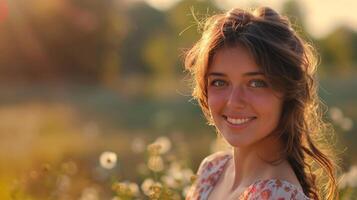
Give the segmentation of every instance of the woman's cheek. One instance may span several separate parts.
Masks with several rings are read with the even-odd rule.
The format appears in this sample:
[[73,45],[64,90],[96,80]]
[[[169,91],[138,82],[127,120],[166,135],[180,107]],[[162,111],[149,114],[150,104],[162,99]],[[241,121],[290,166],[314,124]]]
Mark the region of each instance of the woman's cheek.
[[265,103],[263,104],[267,105],[267,103],[272,101],[272,99],[274,96],[271,92],[262,90],[259,91],[257,90],[253,91],[249,91],[247,96],[247,100],[250,102],[255,102],[260,104]]
[[263,92],[259,91],[249,91],[246,96],[246,100],[249,104],[254,105],[259,104],[257,105],[264,103],[266,103],[266,96]]
[[261,94],[252,95],[248,100],[253,107],[257,110],[260,110],[261,112],[266,114],[270,116],[274,116],[279,113],[281,112],[282,106],[282,99],[281,101],[278,97],[271,93],[259,93]]
[[213,91],[209,91],[208,94],[208,106],[209,106],[211,110],[216,110],[224,104],[224,95],[226,94],[222,94],[222,92]]

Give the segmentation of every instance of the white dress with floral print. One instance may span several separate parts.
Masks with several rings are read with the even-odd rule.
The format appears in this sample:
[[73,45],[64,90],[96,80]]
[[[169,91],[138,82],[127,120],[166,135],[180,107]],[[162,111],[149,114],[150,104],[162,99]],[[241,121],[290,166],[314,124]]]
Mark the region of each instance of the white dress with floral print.
[[[191,188],[186,197],[186,200],[207,200],[210,193],[218,180],[224,169],[225,164],[232,158],[231,152],[219,152],[209,156],[205,158],[201,164],[197,173],[198,177],[194,184]],[[261,180],[257,181],[252,184],[239,196],[238,200],[311,200],[305,195],[301,189],[294,185],[286,181],[277,179],[269,179],[265,180]]]

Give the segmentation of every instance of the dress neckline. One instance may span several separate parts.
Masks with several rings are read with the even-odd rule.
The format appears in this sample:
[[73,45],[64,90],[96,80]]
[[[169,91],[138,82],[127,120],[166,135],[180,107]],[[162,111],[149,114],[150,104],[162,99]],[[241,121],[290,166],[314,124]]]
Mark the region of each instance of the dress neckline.
[[[304,197],[308,199],[308,198],[303,191],[302,188],[297,186],[286,180],[275,178],[271,178],[267,179],[259,179],[255,181],[249,185],[247,187],[243,192],[238,195],[238,199],[243,199],[245,195],[251,191],[257,186],[264,183],[264,184],[268,184],[274,182],[281,182],[281,184],[289,186],[292,188],[297,190],[302,193]],[[233,158],[232,152],[227,152],[226,154],[227,158],[225,159],[222,167],[223,169],[219,175],[220,176],[216,179],[214,184],[213,185],[211,190],[208,195],[209,196],[212,191],[223,174],[227,169],[229,161]]]

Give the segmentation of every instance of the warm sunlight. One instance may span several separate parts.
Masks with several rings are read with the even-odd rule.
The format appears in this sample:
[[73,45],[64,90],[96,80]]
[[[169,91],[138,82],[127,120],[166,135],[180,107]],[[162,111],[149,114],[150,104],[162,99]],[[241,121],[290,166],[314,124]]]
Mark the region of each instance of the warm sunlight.
[[[337,2],[332,0],[316,0],[312,1],[308,0],[297,1],[301,7],[301,10],[304,17],[304,22],[306,23],[308,31],[314,36],[319,37],[323,37],[330,33],[333,29],[339,26],[347,26],[357,31],[357,15],[355,14],[357,6],[357,1],[351,0],[342,0]],[[283,3],[288,2],[288,0],[263,0],[259,1],[243,0],[214,0],[217,6],[223,9],[228,9],[234,7],[241,7],[245,8],[250,7],[256,5],[264,5],[273,7],[280,11]],[[181,0],[145,0],[148,4],[155,8],[165,10],[169,8],[174,5]]]

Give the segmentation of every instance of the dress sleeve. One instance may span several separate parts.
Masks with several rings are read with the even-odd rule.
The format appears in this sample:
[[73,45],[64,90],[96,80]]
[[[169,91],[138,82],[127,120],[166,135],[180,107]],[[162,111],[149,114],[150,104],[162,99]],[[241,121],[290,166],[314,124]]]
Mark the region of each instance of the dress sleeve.
[[199,199],[199,195],[200,191],[199,192],[200,181],[202,178],[204,172],[209,161],[207,160],[211,160],[208,158],[213,155],[210,155],[202,160],[195,175],[194,176],[194,181],[189,190],[186,196],[185,200],[195,200]]
[[204,197],[208,195],[216,180],[221,170],[222,166],[229,157],[229,152],[217,152],[215,153],[210,155],[203,159],[197,171],[195,180],[193,184],[189,190],[186,196],[186,200],[191,200],[204,199]]

